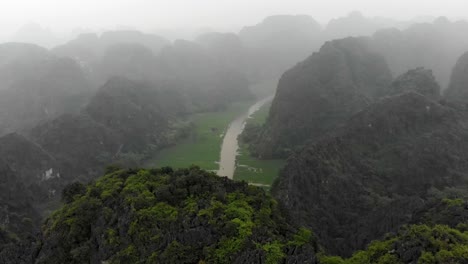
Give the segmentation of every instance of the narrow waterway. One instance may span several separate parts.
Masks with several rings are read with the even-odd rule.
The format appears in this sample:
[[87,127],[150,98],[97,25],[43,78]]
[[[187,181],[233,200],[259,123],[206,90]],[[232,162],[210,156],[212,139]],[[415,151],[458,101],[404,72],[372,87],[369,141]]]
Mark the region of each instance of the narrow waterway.
[[231,179],[233,178],[236,165],[236,156],[237,156],[239,147],[238,142],[238,137],[242,132],[245,126],[245,123],[248,118],[257,111],[265,104],[272,100],[273,96],[268,97],[258,101],[250,107],[248,111],[239,116],[233,121],[230,124],[224,136],[221,152],[219,164],[219,169],[217,174],[221,176],[226,176]]

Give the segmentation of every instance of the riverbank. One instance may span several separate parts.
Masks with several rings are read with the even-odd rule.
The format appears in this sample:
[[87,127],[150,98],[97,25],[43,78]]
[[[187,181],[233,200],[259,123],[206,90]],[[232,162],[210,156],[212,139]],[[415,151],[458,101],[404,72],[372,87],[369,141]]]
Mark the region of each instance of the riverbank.
[[218,162],[220,157],[221,147],[223,141],[223,137],[230,123],[237,117],[245,112],[254,102],[250,101],[247,102],[240,102],[231,104],[226,110],[217,112],[200,113],[191,116],[189,121],[193,123],[194,129],[191,134],[187,139],[183,140],[176,145],[162,150],[144,164],[147,167],[153,167],[170,166],[176,168],[183,168],[188,167],[194,164],[204,169],[208,170],[217,171],[219,168]]
[[[285,160],[275,159],[265,160],[256,158],[251,155],[248,149],[248,145],[241,142],[239,148],[239,153],[236,162],[236,169],[234,175],[234,180],[243,180],[252,185],[259,186],[265,189],[269,190],[274,181],[278,176],[280,171],[284,166],[286,162]],[[271,102],[263,106],[246,121],[246,125],[262,125],[266,122],[271,104]]]
[[285,160],[264,160],[258,159],[250,155],[247,145],[240,143],[237,139],[242,132],[246,124],[262,125],[266,121],[271,103],[271,98],[266,98],[255,102],[245,102],[235,103],[231,105],[224,111],[195,114],[190,119],[194,127],[192,134],[186,139],[174,146],[163,150],[145,163],[145,167],[153,167],[170,166],[174,168],[184,168],[195,164],[200,167],[207,170],[215,171],[221,176],[226,176],[235,180],[243,180],[253,185],[260,186],[268,190],[278,175],[280,170],[285,164]]
[[237,117],[229,126],[223,140],[223,144],[221,150],[219,165],[219,169],[216,173],[221,176],[226,176],[231,179],[234,177],[234,173],[236,169],[236,160],[238,153],[239,145],[238,138],[243,131],[245,126],[246,121],[254,114],[266,104],[272,100],[274,96],[270,96],[265,98],[258,101],[249,108],[249,110]]

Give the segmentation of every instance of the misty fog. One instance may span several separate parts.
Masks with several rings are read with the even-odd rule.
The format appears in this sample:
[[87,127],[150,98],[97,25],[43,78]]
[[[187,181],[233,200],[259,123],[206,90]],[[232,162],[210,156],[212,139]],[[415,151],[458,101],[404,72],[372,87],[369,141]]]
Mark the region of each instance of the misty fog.
[[461,0],[392,1],[220,0],[101,0],[7,0],[0,2],[0,263],[289,263],[338,264],[403,263],[467,263],[468,255],[468,54],[468,4]]

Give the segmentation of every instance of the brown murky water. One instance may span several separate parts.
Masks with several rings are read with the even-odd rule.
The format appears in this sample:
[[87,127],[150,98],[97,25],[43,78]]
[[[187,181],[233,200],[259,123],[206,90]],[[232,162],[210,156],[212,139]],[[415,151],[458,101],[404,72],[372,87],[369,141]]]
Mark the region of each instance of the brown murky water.
[[232,121],[228,128],[224,137],[221,152],[219,164],[219,169],[216,173],[221,176],[226,176],[231,179],[233,178],[236,165],[236,157],[238,153],[239,146],[238,145],[238,137],[242,132],[245,126],[245,121],[253,114],[257,111],[265,104],[272,100],[273,96],[268,97],[258,101],[250,107],[248,111],[242,114]]

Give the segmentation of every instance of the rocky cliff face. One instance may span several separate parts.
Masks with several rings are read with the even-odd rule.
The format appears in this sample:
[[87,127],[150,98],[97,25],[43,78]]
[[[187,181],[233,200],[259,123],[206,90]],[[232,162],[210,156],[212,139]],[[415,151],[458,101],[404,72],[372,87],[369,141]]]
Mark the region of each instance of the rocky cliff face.
[[352,115],[361,110],[378,97],[385,94],[391,82],[391,74],[383,58],[369,50],[370,39],[364,38],[349,38],[326,43],[317,54],[316,53],[284,74],[279,82],[277,93],[270,111],[270,115],[256,150],[260,156],[286,156],[288,151],[304,144],[309,139],[316,140],[344,123]]
[[448,100],[452,101],[465,103],[468,102],[468,53],[466,53],[460,57],[455,66],[453,70],[449,87],[445,92],[445,96]]
[[97,122],[87,115],[78,114],[80,115],[64,115],[58,118],[35,127],[30,133],[31,138],[47,151],[59,159],[60,164],[63,169],[63,176],[69,181],[76,180],[87,181],[99,175],[103,170],[102,166],[112,162],[122,146],[122,137],[115,131]]
[[314,230],[325,247],[335,254],[348,255],[354,250],[362,248],[372,240],[376,239],[410,221],[412,213],[423,206],[425,200],[430,196],[429,190],[436,189],[443,192],[446,188],[468,186],[467,166],[468,137],[466,113],[454,109],[440,104],[414,92],[408,92],[397,96],[384,98],[352,117],[346,126],[335,135],[308,146],[298,154],[291,157],[286,167],[282,172],[274,190],[275,196],[293,210],[296,219]]

